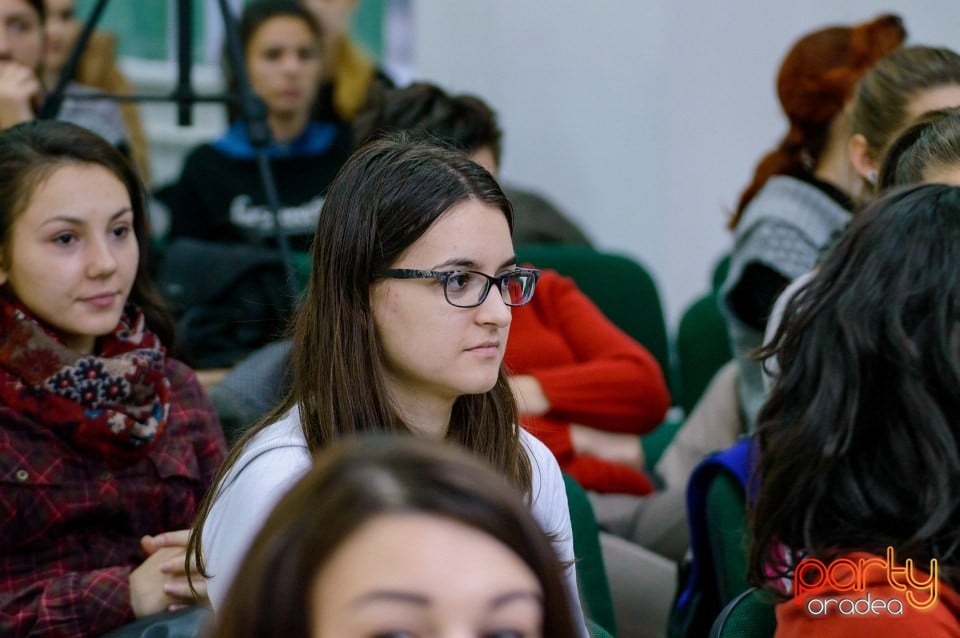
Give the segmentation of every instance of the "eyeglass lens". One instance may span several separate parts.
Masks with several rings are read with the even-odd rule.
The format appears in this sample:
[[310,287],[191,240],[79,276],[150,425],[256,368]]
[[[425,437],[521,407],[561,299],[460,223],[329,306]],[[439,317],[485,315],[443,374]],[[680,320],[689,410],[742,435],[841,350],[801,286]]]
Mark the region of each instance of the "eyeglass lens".
[[519,271],[504,274],[498,278],[489,278],[483,274],[471,272],[458,272],[448,277],[445,281],[445,290],[448,301],[453,304],[464,307],[469,307],[481,304],[485,299],[489,287],[498,282],[504,303],[512,306],[521,305],[528,302],[533,292],[535,278],[531,274]]

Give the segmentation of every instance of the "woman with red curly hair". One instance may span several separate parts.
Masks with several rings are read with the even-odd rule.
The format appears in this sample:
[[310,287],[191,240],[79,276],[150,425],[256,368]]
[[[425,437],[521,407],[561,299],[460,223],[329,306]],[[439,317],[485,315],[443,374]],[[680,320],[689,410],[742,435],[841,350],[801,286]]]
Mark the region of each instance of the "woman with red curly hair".
[[751,432],[764,397],[760,366],[749,354],[761,344],[766,321],[777,295],[796,277],[811,270],[823,252],[850,220],[854,204],[868,190],[868,183],[853,166],[848,149],[852,132],[847,108],[859,81],[882,57],[899,47],[907,35],[899,16],[885,15],[853,27],[833,26],[810,33],[796,42],[786,55],[777,78],[778,97],[790,127],[780,144],[760,160],[751,183],[745,189],[729,224],[735,235],[728,276],[721,290],[722,304],[738,366],[738,393],[747,429]]

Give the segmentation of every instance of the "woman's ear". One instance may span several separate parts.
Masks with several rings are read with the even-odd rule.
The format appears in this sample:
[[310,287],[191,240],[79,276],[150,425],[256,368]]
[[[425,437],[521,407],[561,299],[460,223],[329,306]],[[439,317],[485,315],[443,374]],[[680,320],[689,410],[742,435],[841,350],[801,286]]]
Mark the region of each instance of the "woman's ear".
[[850,161],[854,168],[861,177],[871,184],[876,184],[879,170],[879,159],[874,157],[867,140],[862,134],[856,133],[851,136],[848,143],[848,150]]

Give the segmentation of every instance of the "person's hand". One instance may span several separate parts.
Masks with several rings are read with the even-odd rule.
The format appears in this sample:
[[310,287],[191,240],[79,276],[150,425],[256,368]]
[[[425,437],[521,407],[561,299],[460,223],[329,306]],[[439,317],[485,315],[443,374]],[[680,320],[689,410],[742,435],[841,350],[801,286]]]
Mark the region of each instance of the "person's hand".
[[183,563],[185,552],[182,548],[169,547],[159,549],[148,557],[143,563],[132,571],[129,577],[130,589],[130,600],[134,615],[138,618],[168,610],[184,605],[189,602],[167,590],[170,585],[175,585],[175,579],[163,570],[174,562]]
[[619,433],[609,432],[577,424],[570,424],[571,441],[574,449],[578,454],[589,455],[635,468],[643,471],[645,461],[641,444],[638,436],[634,434]]
[[[138,576],[140,588],[136,593],[142,602],[142,609],[151,609],[146,613],[153,613],[164,610],[174,610],[192,604],[207,604],[206,579],[197,572],[191,561],[190,575],[195,592],[191,590],[187,577],[187,563],[186,546],[189,538],[190,530],[178,530],[141,538],[141,546],[150,557],[131,575],[131,598],[132,604],[134,599],[134,573],[143,570]],[[133,610],[137,613],[137,604]]]
[[42,94],[42,88],[39,80],[34,72],[27,67],[19,63],[7,60],[0,62],[0,130],[4,129],[19,123],[32,120],[34,116],[34,106]]
[[190,529],[182,529],[180,530],[170,531],[155,535],[146,535],[141,538],[141,545],[144,551],[148,554],[152,554],[162,547],[175,547],[186,548],[190,534]]
[[545,414],[550,408],[550,401],[546,396],[538,380],[533,375],[512,375],[507,379],[519,412],[522,415],[539,416]]

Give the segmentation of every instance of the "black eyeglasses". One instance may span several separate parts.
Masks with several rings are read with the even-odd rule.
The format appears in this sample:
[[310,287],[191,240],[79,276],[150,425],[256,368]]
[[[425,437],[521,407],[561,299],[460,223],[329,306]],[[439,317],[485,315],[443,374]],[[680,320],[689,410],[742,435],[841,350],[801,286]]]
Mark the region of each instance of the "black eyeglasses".
[[504,303],[509,306],[522,306],[531,300],[540,274],[540,270],[518,268],[495,277],[480,272],[467,270],[437,271],[406,269],[388,269],[382,272],[383,277],[398,279],[436,279],[441,282],[446,301],[455,307],[468,308],[479,306],[485,301],[492,286],[496,285],[499,289]]

